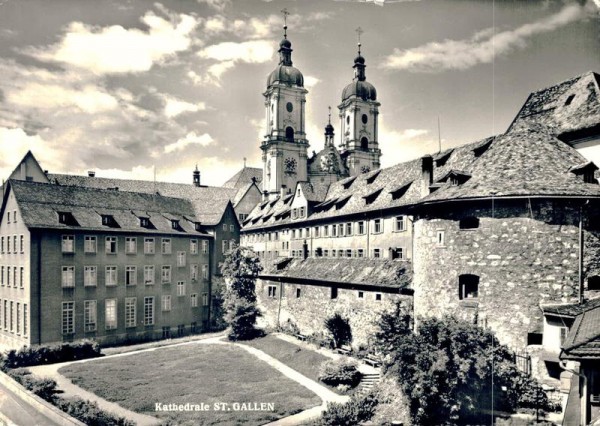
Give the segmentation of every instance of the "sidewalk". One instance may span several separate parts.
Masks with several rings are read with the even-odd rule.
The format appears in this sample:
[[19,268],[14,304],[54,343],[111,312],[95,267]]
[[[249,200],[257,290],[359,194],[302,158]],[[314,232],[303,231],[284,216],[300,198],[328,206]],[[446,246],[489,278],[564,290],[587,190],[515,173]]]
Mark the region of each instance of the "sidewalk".
[[60,426],[60,424],[55,422],[39,412],[27,402],[14,393],[0,382],[0,424],[24,426],[35,426],[39,425],[48,426]]

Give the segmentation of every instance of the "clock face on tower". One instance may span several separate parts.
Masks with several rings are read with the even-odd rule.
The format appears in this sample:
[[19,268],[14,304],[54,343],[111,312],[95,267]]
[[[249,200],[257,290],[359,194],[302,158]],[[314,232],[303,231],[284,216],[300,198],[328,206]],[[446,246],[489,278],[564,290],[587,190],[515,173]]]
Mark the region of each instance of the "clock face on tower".
[[287,158],[284,160],[284,164],[285,172],[289,174],[295,174],[296,172],[297,163],[295,159],[293,158]]

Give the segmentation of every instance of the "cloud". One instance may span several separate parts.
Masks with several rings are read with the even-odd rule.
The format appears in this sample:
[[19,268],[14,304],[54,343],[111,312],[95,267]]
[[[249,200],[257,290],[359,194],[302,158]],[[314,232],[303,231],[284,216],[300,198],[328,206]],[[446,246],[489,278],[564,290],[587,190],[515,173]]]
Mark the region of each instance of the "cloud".
[[317,84],[321,82],[321,80],[313,76],[308,76],[308,75],[304,77],[304,84],[306,88],[311,88],[315,86]]
[[553,31],[561,27],[582,19],[586,16],[586,7],[571,3],[555,14],[535,22],[526,24],[513,30],[504,31],[493,34],[493,29],[487,29],[477,33],[469,39],[463,40],[446,40],[442,42],[433,42],[414,48],[404,50],[394,49],[393,53],[386,58],[381,67],[389,69],[404,70],[412,72],[441,72],[445,70],[464,70],[479,64],[492,62],[495,56],[507,54],[516,49],[525,49],[528,39],[539,34]]
[[165,96],[165,103],[164,112],[167,117],[172,118],[186,112],[195,112],[205,110],[206,106],[204,102],[196,103],[191,103],[174,98],[175,97]]
[[214,59],[218,61],[240,61],[248,63],[262,63],[271,60],[274,50],[271,42],[263,40],[257,41],[250,41],[238,43],[234,42],[224,42],[206,47],[197,54],[202,58]]
[[213,143],[214,140],[209,134],[205,133],[201,135],[197,135],[195,131],[190,131],[184,138],[180,138],[177,142],[165,146],[164,151],[166,154],[182,150],[191,145],[199,145],[205,147]]
[[115,25],[107,27],[95,27],[79,22],[72,22],[67,28],[62,40],[54,45],[42,47],[32,47],[24,50],[25,53],[43,61],[59,62],[98,74],[141,72],[150,70],[154,64],[161,63],[177,53],[187,50],[192,42],[192,34],[198,23],[193,16],[181,14],[177,20],[162,18],[150,11],[139,19],[149,28],[146,32],[135,28],[127,29],[119,25]]
[[31,150],[41,160],[43,160],[43,167],[55,167],[61,163],[60,146],[55,145],[53,146],[46,141],[39,135],[29,135],[21,128],[12,128],[0,127],[0,146],[10,146],[10,149],[5,149],[0,157],[0,174],[4,180],[6,179],[26,153]]
[[202,4],[206,4],[215,9],[222,12],[225,8],[231,4],[231,0],[197,0],[198,3]]

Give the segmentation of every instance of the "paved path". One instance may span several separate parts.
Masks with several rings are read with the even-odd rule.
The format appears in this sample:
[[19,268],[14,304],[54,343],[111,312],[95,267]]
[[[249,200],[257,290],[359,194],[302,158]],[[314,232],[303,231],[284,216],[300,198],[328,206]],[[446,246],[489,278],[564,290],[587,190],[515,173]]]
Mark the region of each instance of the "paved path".
[[59,424],[48,418],[27,402],[23,400],[0,382],[0,424],[10,426],[14,425],[23,426],[59,426]]

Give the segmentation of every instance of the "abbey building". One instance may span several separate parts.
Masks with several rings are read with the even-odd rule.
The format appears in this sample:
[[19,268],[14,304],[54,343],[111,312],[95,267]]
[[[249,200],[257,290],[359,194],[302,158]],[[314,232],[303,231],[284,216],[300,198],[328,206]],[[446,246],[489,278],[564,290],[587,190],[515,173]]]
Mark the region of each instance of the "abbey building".
[[366,64],[359,47],[358,55],[354,60],[354,79],[343,89],[341,102],[338,107],[341,133],[341,142],[338,149],[335,145],[334,128],[331,123],[331,118],[325,129],[325,145],[323,150],[308,157],[309,144],[305,131],[306,122],[305,109],[307,91],[304,87],[304,76],[292,63],[292,46],[287,37],[287,27],[285,27],[284,39],[279,44],[279,64],[269,75],[265,94],[265,137],[261,144],[263,167],[262,189],[265,198],[272,200],[282,194],[290,194],[299,182],[307,182],[316,186],[326,186],[343,178],[368,172],[379,168],[381,153],[378,146],[378,110],[377,93],[375,87],[366,80]]

